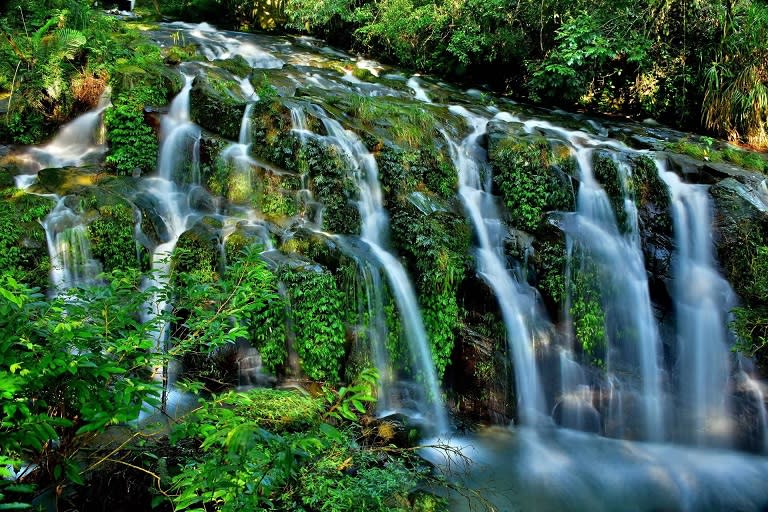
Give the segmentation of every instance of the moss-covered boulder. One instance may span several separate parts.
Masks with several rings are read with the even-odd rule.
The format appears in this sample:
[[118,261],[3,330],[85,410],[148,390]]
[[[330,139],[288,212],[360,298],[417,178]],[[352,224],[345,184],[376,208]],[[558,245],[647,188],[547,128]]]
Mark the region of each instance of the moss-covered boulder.
[[511,133],[504,137],[499,136],[497,128],[497,135],[489,138],[488,156],[493,170],[494,181],[510,214],[509,219],[511,226],[534,234],[545,221],[545,213],[552,211],[569,211],[573,209],[574,198],[570,180],[562,169],[568,159],[552,151],[549,142],[542,138],[532,137],[520,137]]
[[237,141],[247,101],[242,96],[239,83],[225,72],[220,73],[212,72],[198,75],[194,80],[190,94],[190,109],[191,119],[197,124],[205,129],[220,135],[229,140]]
[[221,264],[220,259],[220,234],[222,226],[218,219],[211,217],[204,217],[181,235],[171,256],[171,268],[174,273],[181,272],[194,274],[201,282],[210,282],[217,279]]
[[656,163],[647,156],[638,156],[630,159],[629,189],[637,207],[639,232],[653,300],[657,303],[663,304],[667,302],[667,284],[672,280],[672,256],[674,252],[674,236],[672,229],[671,197],[668,188],[660,177]]

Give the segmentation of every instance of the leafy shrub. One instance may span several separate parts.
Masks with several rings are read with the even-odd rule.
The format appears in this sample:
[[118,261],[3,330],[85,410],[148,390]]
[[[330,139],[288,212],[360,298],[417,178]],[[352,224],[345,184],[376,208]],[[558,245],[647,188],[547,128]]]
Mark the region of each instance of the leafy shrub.
[[280,280],[285,283],[289,299],[292,323],[296,337],[296,349],[300,358],[302,371],[309,377],[315,380],[338,382],[339,372],[344,354],[345,332],[342,320],[343,316],[342,308],[343,299],[332,274],[324,270],[319,272],[308,269],[297,269],[283,268],[278,273]]
[[68,481],[82,483],[79,464],[75,456],[84,437],[90,433],[104,431],[108,426],[136,420],[144,404],[158,404],[159,387],[149,380],[150,352],[154,342],[151,333],[157,327],[153,322],[139,323],[135,315],[142,307],[149,294],[139,291],[137,275],[132,273],[116,273],[106,280],[103,287],[85,290],[71,290],[69,299],[46,301],[42,295],[4,275],[0,287],[0,379],[3,391],[0,395],[3,428],[0,432],[0,457],[13,460],[17,468],[21,461],[35,465],[33,480],[44,486],[53,483],[63,485]]
[[154,131],[144,120],[144,107],[154,99],[161,105],[166,100],[157,97],[157,92],[149,88],[140,88],[134,91],[124,93],[116,98],[113,102],[113,107],[107,110],[104,118],[110,150],[106,158],[107,164],[111,166],[117,175],[131,175],[135,169],[139,169],[142,173],[147,173],[155,169],[157,164],[158,142]]
[[134,225],[135,221],[133,210],[125,204],[117,204],[115,205],[105,205],[99,208],[99,217],[88,225],[88,238],[90,242],[93,256],[102,262],[105,271],[110,271],[114,269],[139,269],[139,262],[137,255],[137,250],[134,238]]
[[14,188],[10,188],[0,191],[0,271],[3,275],[10,276],[21,282],[26,282],[44,289],[48,284],[48,272],[50,268],[50,261],[48,257],[44,231],[38,222],[45,218],[54,206],[49,199],[25,193]]

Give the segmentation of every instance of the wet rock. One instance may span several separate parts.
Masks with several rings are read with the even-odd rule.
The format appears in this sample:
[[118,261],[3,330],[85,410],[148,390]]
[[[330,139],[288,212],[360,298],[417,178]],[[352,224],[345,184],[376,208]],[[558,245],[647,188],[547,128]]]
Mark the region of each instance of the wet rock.
[[410,418],[403,414],[390,414],[380,418],[364,417],[361,421],[363,428],[362,434],[363,438],[363,443],[373,445],[385,446],[394,445],[400,448],[409,448],[418,445],[419,440],[423,437],[425,426],[415,422]]
[[32,186],[31,190],[38,193],[53,193],[61,196],[82,193],[89,187],[96,185],[100,180],[106,176],[100,166],[90,166],[86,167],[69,167],[60,169],[56,168],[44,169],[39,172],[37,183]]
[[[733,178],[726,178],[710,188],[710,194],[715,205],[714,228],[714,239],[718,257],[727,278],[737,293],[743,298],[750,298],[752,285],[757,279],[754,273],[757,269],[752,264],[759,247],[766,245],[768,238],[768,209],[765,204],[762,187],[756,190]],[[758,296],[754,300],[760,300]]]
[[221,230],[222,226],[219,220],[213,217],[206,216],[194,223],[191,228],[183,233],[179,238],[171,257],[172,268],[174,272],[188,272],[193,273],[202,280],[214,280],[214,275],[221,267]]
[[203,128],[234,141],[238,140],[242,120],[245,109],[246,102],[242,95],[238,94],[239,84],[225,75],[209,73],[198,75],[194,80],[190,95],[191,117],[194,122]]

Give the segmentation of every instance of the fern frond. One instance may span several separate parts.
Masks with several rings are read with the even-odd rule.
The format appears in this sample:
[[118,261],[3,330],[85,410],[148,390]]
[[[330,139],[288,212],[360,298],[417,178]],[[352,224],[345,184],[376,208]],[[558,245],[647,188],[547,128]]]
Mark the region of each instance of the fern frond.
[[78,30],[67,28],[56,29],[48,45],[50,51],[61,59],[72,59],[76,55],[80,48],[86,44],[87,40],[84,34]]

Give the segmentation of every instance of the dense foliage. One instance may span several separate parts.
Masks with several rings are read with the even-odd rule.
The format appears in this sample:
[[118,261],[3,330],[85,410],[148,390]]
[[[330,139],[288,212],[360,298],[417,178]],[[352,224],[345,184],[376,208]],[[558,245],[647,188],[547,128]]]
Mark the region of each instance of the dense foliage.
[[768,6],[756,0],[730,0],[723,2],[708,0],[577,1],[547,0],[542,1],[476,0],[414,2],[410,0],[290,0],[284,3],[264,0],[168,0],[160,3],[165,13],[190,15],[242,28],[283,28],[316,34],[333,42],[413,69],[484,82],[520,98],[655,118],[689,128],[699,128],[757,146],[767,146],[766,125],[768,118],[768,58]]

